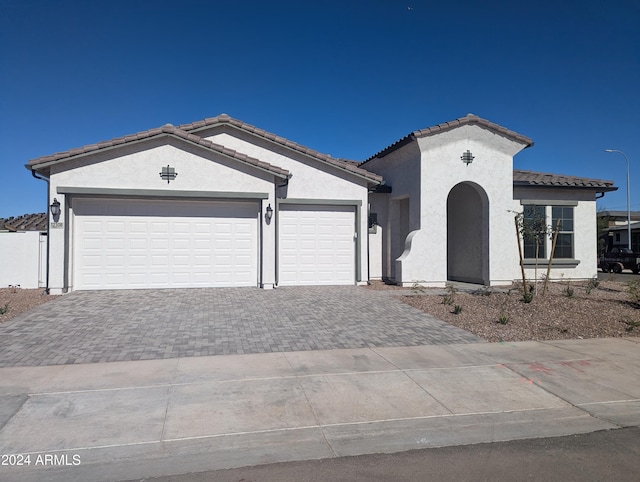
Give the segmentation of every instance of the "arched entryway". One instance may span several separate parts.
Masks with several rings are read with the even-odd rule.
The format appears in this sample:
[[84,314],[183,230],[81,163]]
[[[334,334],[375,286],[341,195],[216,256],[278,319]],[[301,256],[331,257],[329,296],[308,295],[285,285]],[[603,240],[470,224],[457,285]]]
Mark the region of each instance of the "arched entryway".
[[487,195],[483,188],[473,182],[462,182],[453,187],[449,193],[447,200],[447,280],[484,284],[489,284],[489,204]]

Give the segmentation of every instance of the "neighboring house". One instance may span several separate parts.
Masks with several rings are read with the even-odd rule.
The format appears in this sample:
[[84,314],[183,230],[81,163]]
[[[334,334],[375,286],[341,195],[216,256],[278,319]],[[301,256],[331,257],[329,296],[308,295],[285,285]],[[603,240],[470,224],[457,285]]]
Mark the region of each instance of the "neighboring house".
[[632,250],[635,252],[640,252],[640,211],[634,211],[628,212],[626,211],[601,211],[597,213],[600,222],[600,226],[607,226],[601,229],[600,236],[602,249],[608,251],[616,247],[628,247],[628,215],[630,215],[631,225],[631,232]]
[[362,163],[334,158],[224,115],[177,127],[170,125],[29,161],[27,168],[49,180],[50,203],[60,202],[60,218],[50,225],[50,286],[52,294],[70,290],[228,286],[347,285],[366,283],[369,279],[384,278],[403,284],[443,285],[449,280],[462,280],[494,285],[512,282],[520,273],[513,213],[531,205],[552,220],[563,220],[552,277],[591,278],[596,272],[595,197],[614,188],[612,182],[513,170],[513,155],[534,143],[528,138],[473,115],[411,134]]
[[46,243],[47,217],[46,213],[22,215],[18,217],[0,218],[0,288],[5,288],[9,286],[18,286],[22,288],[39,288],[45,286],[46,268]]

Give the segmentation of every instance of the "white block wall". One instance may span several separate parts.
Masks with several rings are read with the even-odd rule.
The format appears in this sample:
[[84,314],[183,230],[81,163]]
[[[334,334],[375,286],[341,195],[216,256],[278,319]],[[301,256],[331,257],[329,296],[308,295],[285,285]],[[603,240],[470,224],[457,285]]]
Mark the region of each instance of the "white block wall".
[[10,285],[28,289],[35,289],[44,287],[45,283],[46,251],[46,236],[41,236],[39,232],[0,232],[0,288],[5,288]]

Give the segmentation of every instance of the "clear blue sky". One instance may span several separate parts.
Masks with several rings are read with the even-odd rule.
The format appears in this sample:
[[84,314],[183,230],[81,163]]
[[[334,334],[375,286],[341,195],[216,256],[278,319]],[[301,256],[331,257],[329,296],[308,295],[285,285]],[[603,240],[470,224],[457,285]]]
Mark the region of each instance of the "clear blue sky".
[[0,217],[43,211],[46,206],[46,183],[33,179],[23,165],[30,159],[171,123],[175,125],[225,113],[317,150],[339,157],[362,160],[412,131],[473,113],[534,139],[535,145],[516,156],[514,168],[615,180],[620,189],[598,202],[600,208],[626,210],[626,166],[623,156],[602,152],[606,148],[624,150],[631,162],[632,210],[640,210],[640,8],[638,0],[514,1],[339,0],[335,1],[150,0],[142,1],[0,0]]

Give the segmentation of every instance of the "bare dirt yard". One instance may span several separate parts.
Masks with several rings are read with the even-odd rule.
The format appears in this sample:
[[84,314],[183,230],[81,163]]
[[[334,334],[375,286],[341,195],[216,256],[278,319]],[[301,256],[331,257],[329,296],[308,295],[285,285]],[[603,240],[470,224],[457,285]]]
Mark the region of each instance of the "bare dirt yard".
[[523,302],[523,291],[521,286],[515,285],[509,289],[489,289],[474,293],[450,292],[446,295],[431,294],[434,290],[424,289],[398,290],[398,287],[387,286],[382,283],[374,283],[370,289],[392,289],[401,300],[442,320],[471,332],[490,342],[567,339],[640,336],[640,304],[638,300],[640,286],[638,282],[625,283],[613,281],[550,284],[546,295],[542,295],[542,282],[538,283],[537,292],[529,303]]
[[43,294],[45,290],[39,289],[2,288],[0,291],[0,323],[6,322],[14,317],[39,305],[57,298],[57,296]]

